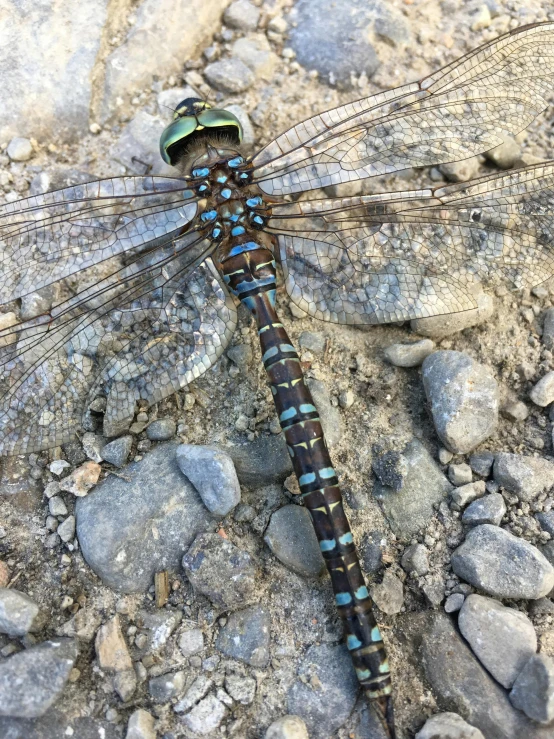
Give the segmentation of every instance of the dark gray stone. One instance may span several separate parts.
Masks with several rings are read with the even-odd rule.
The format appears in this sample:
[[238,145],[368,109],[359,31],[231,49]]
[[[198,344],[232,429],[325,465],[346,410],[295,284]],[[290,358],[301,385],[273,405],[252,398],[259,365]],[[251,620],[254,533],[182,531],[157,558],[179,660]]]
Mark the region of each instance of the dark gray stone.
[[213,521],[193,486],[182,475],[175,458],[177,443],[161,444],[141,460],[125,467],[125,478],[112,475],[100,483],[87,497],[79,499],[76,506],[77,534],[83,555],[96,574],[110,587],[126,592],[142,592],[150,586],[155,572],[166,569],[177,570],[180,558],[197,534],[211,527]]
[[156,703],[164,703],[179,696],[183,692],[186,681],[186,676],[184,671],[177,671],[179,672],[165,674],[151,678],[148,685],[149,694]]
[[126,435],[120,437],[105,445],[101,452],[102,459],[107,462],[119,468],[123,467],[127,462],[130,453],[132,448],[133,438],[131,435]]
[[269,615],[261,606],[254,606],[235,612],[230,615],[226,624],[221,629],[216,641],[216,648],[229,657],[240,660],[254,667],[263,668],[267,666],[269,659],[270,627],[271,623]]
[[249,443],[222,448],[233,460],[239,481],[243,485],[256,489],[274,483],[283,482],[293,471],[289,455],[283,435],[261,436]]
[[515,494],[520,500],[531,501],[540,493],[551,488],[554,484],[554,463],[545,459],[501,452],[496,454],[493,471],[495,481],[509,492]]
[[513,739],[523,737],[527,739],[552,739],[548,729],[539,727],[511,706],[504,689],[500,687],[479,663],[454,627],[449,617],[440,612],[430,612],[423,619],[414,617],[415,627],[421,635],[421,646],[419,654],[426,676],[432,687],[439,707],[443,710],[459,713],[466,721],[480,730],[487,739]]
[[452,554],[451,563],[453,571],[461,578],[489,594],[500,598],[527,599],[536,599],[546,596],[554,586],[554,568],[539,550],[531,544],[496,526],[484,524],[471,529],[468,533],[465,540]]
[[41,619],[38,605],[28,595],[15,589],[9,589],[4,587],[0,589],[0,632],[13,637],[21,637],[32,631],[36,631],[40,626]]
[[398,460],[394,476],[383,477],[384,480],[395,481],[396,489],[379,481],[374,486],[373,494],[380,502],[386,517],[392,529],[397,536],[409,536],[424,528],[434,514],[434,506],[447,498],[452,486],[420,441],[415,439],[406,445]]
[[497,383],[488,368],[476,362],[464,353],[446,350],[435,352],[425,359],[422,366],[423,382],[426,394],[430,404],[433,420],[438,435],[447,448],[456,453],[467,453],[490,436],[495,430],[498,418],[499,400]]
[[349,652],[344,645],[321,644],[308,649],[298,668],[298,679],[292,684],[287,695],[287,708],[289,713],[300,716],[305,722],[313,739],[326,739],[346,722],[355,704],[359,687]]
[[60,696],[66,684],[78,654],[77,642],[73,639],[61,638],[51,641],[47,641],[11,656],[0,664],[0,716],[7,716],[30,719],[42,716]]
[[[373,46],[370,41],[370,32],[375,21],[376,9],[382,9],[384,4],[359,0],[338,0],[333,9],[334,13],[329,13],[328,3],[324,0],[302,0],[297,3],[290,17],[294,24],[289,33],[289,42],[295,52],[298,62],[308,70],[317,70],[322,78],[343,87],[351,87],[351,74],[365,73],[370,78],[380,65]],[[344,43],[345,38],[349,38],[349,44]]]
[[308,510],[304,507],[296,505],[287,505],[274,512],[264,536],[264,540],[274,554],[283,564],[299,574],[309,577],[316,577],[325,569],[325,564]]
[[552,511],[537,513],[536,517],[542,529],[547,532],[554,537],[554,510],[550,510]]
[[510,694],[510,700],[515,707],[524,711],[527,716],[535,721],[547,724],[554,720],[554,659],[548,655],[541,653],[531,657],[517,677]]
[[428,719],[420,731],[415,735],[415,739],[486,739],[481,731],[475,727],[471,726],[458,715],[450,712],[436,714]]
[[235,609],[255,599],[256,595],[256,582],[257,568],[252,558],[248,552],[241,550],[229,541],[222,538],[217,534],[200,534],[182,559],[182,565],[188,578],[194,587],[209,598],[217,606],[226,609]]
[[544,313],[544,320],[542,337],[542,341],[545,347],[550,350],[554,347],[554,308],[550,307]]
[[321,354],[325,351],[326,343],[326,339],[324,334],[319,332],[303,331],[300,335],[298,340],[300,348],[308,350],[316,354]]
[[537,651],[537,637],[532,623],[526,615],[515,609],[506,607],[494,600],[477,594],[470,594],[466,599],[459,613],[458,624],[461,632],[480,661],[498,682],[506,688],[511,688],[516,678],[527,661]]
[[477,500],[474,500],[465,510],[462,516],[462,523],[471,526],[477,526],[483,524],[489,524],[499,526],[506,511],[506,505],[501,494],[497,493],[492,493]]
[[163,419],[158,419],[149,424],[146,430],[147,438],[153,441],[165,441],[175,437],[177,426],[175,420],[171,418],[165,418]]
[[177,462],[181,471],[195,487],[207,508],[216,516],[224,517],[237,506],[241,498],[240,486],[232,459],[227,453],[213,447],[182,444],[177,449],[176,456]]
[[228,93],[238,93],[243,92],[253,85],[255,79],[255,75],[247,65],[238,58],[232,57],[214,62],[206,66],[204,73],[210,85],[216,89]]

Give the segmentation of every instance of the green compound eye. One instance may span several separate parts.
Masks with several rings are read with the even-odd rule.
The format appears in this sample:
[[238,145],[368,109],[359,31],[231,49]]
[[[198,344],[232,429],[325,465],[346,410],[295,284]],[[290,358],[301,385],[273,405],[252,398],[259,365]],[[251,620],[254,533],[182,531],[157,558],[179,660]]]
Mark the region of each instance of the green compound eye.
[[186,139],[201,131],[210,131],[228,134],[234,140],[238,143],[242,142],[243,134],[241,124],[234,115],[223,109],[211,109],[208,104],[199,100],[187,99],[178,105],[175,112],[173,122],[165,128],[160,139],[160,153],[166,164],[175,165],[180,155],[186,148]]

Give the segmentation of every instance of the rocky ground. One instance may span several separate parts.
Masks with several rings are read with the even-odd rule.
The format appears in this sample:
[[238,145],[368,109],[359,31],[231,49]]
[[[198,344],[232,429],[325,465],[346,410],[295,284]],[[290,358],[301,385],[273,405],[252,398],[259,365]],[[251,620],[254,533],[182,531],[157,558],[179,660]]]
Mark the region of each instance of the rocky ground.
[[[295,497],[297,489],[266,382],[251,321],[241,308],[233,343],[215,367],[181,393],[149,408],[141,407],[114,441],[93,425],[65,447],[3,461],[0,488],[0,735],[12,739],[167,739],[226,736],[253,739],[381,739],[382,735],[358,692],[310,519]],[[521,295],[502,289],[480,298],[478,311],[364,330],[314,322],[278,294],[279,310],[298,349],[324,425],[391,660],[399,737],[459,739],[546,739],[554,736],[554,404],[554,288],[547,283]],[[417,79],[508,29],[554,16],[549,3],[325,0],[207,2],[177,35],[175,3],[124,3],[120,15],[78,17],[98,45],[78,45],[81,65],[96,50],[89,97],[81,85],[65,94],[70,132],[47,122],[58,74],[71,81],[71,66],[54,68],[42,120],[33,122],[25,112],[34,94],[21,86],[10,117],[0,118],[0,194],[4,202],[97,177],[166,170],[157,157],[158,138],[174,104],[194,91],[238,115],[253,151],[293,123],[336,104]],[[357,185],[348,193],[415,188],[432,182],[457,181],[553,157],[552,109],[491,156]],[[17,19],[22,40],[40,26],[44,45],[47,18]],[[12,311],[37,316],[48,297],[39,293]],[[187,53],[175,46],[183,36],[205,40]],[[6,95],[16,90],[16,73],[6,81]],[[125,87],[117,71],[128,70]]]

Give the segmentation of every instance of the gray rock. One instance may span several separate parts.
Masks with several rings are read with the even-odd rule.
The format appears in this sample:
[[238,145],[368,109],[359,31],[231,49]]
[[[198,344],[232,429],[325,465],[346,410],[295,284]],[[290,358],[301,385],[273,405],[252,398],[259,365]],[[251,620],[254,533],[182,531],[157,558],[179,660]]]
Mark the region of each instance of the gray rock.
[[321,644],[309,647],[298,668],[298,678],[287,692],[287,708],[289,713],[300,716],[306,723],[311,739],[326,739],[345,723],[355,704],[359,687],[348,651],[344,645]]
[[463,605],[465,598],[464,594],[458,593],[453,593],[447,597],[444,605],[444,609],[446,613],[453,613],[459,611]]
[[412,367],[419,366],[427,356],[433,352],[435,348],[435,343],[429,339],[423,339],[418,341],[409,343],[399,343],[388,346],[383,352],[386,359],[392,364],[399,367]]
[[526,615],[515,609],[505,607],[493,599],[471,593],[466,599],[459,613],[458,624],[461,632],[480,661],[498,682],[506,688],[510,689],[525,664],[537,649],[537,637],[532,623]]
[[305,722],[299,716],[289,715],[285,715],[273,722],[268,728],[263,739],[309,739],[308,731]]
[[188,629],[180,635],[178,643],[179,649],[184,657],[189,657],[200,652],[204,649],[204,637],[201,629],[195,628],[197,629]]
[[[494,305],[492,297],[484,293],[480,293],[476,299],[477,305],[475,309],[451,314],[415,319],[410,322],[411,329],[415,333],[438,340],[472,326],[478,325],[487,321],[491,318],[494,311]],[[458,164],[462,165],[472,160],[466,160]],[[474,176],[473,174],[468,179]]]
[[152,612],[146,611],[140,611],[137,621],[141,623],[141,631],[146,632],[147,640],[143,650],[145,653],[157,651],[166,644],[169,638],[181,622],[182,615],[181,611],[167,608],[161,610],[156,610]]
[[[239,344],[229,348],[227,351],[227,356],[235,364],[240,367],[247,367],[251,363],[253,355],[252,348],[249,344]],[[226,106],[226,110],[229,112],[230,106]]]
[[473,472],[483,477],[488,477],[491,473],[494,461],[494,455],[490,452],[486,451],[473,454],[470,457],[469,464]]
[[475,727],[471,726],[458,715],[450,712],[436,714],[428,719],[422,729],[415,735],[415,739],[486,739],[481,731]]
[[540,493],[549,489],[554,485],[554,463],[542,458],[525,456],[507,453],[498,453],[495,459],[493,471],[495,481],[509,492],[515,494],[520,500],[531,501]]
[[255,80],[255,76],[249,67],[245,64],[240,59],[231,57],[214,62],[206,66],[204,73],[210,85],[216,89],[229,93],[236,93],[243,92],[253,85]]
[[212,695],[209,695],[203,699],[186,715],[182,719],[184,725],[195,734],[203,736],[208,735],[220,726],[227,712],[225,706],[219,699]]
[[189,710],[193,705],[199,701],[206,695],[213,685],[213,681],[204,674],[200,674],[193,682],[190,686],[182,699],[175,704],[174,709],[175,713],[182,713]]
[[424,545],[417,543],[419,544],[413,544],[406,548],[402,556],[401,563],[403,569],[407,572],[413,572],[420,576],[427,574],[429,570],[428,551]]
[[12,637],[20,637],[39,628],[41,619],[38,605],[26,594],[17,590],[16,589],[0,588],[0,633],[6,634]]
[[[54,707],[47,711],[45,715],[36,719],[4,718],[0,716],[0,736],[4,739],[60,739],[60,727],[63,726],[65,736],[70,736],[80,739],[121,739],[121,731],[117,725],[106,720],[89,717],[78,717],[72,718],[67,715],[67,709],[64,711]],[[135,736],[131,735],[125,739],[157,739],[147,735]]]
[[452,508],[455,510],[461,510],[469,503],[485,495],[486,489],[485,481],[480,480],[473,483],[464,484],[454,489],[451,493]]
[[303,331],[300,335],[298,340],[300,348],[308,350],[316,354],[323,354],[326,346],[326,339],[324,334],[319,332]]
[[156,420],[149,424],[146,430],[147,438],[153,441],[165,441],[174,437],[176,432],[177,426],[175,420],[171,418],[165,418]]
[[76,508],[77,534],[83,555],[96,574],[110,587],[126,592],[142,592],[150,586],[155,572],[167,569],[176,571],[181,556],[197,534],[212,525],[212,520],[194,488],[183,476],[175,459],[176,444],[161,444],[141,460],[126,466],[125,479],[112,475],[100,483],[91,494],[78,500]]
[[340,442],[343,434],[343,425],[341,415],[339,409],[331,404],[329,392],[325,384],[322,382],[313,378],[308,378],[306,382],[318,411],[323,431],[326,439],[327,445],[331,448]]
[[[374,485],[374,497],[379,500],[385,515],[392,529],[397,536],[408,536],[417,532],[424,527],[434,514],[434,505],[444,500],[452,489],[451,485],[420,441],[415,439],[408,443],[401,454],[393,476],[384,477]],[[395,487],[387,484],[396,480]]]
[[418,655],[422,663],[427,679],[432,687],[438,703],[465,716],[465,720],[480,730],[487,739],[513,739],[521,737],[528,739],[549,739],[548,729],[542,729],[527,719],[522,713],[513,709],[503,688],[496,683],[474,657],[470,649],[456,631],[449,617],[435,610],[421,618],[412,619],[414,627],[421,636],[421,649]]
[[447,180],[451,182],[464,182],[474,178],[478,172],[480,163],[478,157],[471,157],[458,161],[441,163],[438,168]]
[[452,464],[449,466],[448,475],[451,482],[457,486],[463,486],[472,482],[472,471],[470,466],[464,462],[460,464]]
[[186,681],[186,676],[184,671],[177,671],[179,672],[165,674],[151,678],[148,685],[149,694],[156,703],[164,703],[179,696],[183,692]]
[[464,353],[452,351],[436,351],[423,361],[423,380],[425,391],[431,407],[431,411],[436,430],[442,442],[454,453],[467,453],[491,435],[495,430],[498,418],[498,386],[489,369],[479,364]]
[[103,434],[107,437],[113,437],[121,435],[128,431],[134,417],[136,401],[134,393],[124,382],[116,382],[111,387],[107,398],[103,421]]
[[209,598],[216,606],[226,609],[235,609],[255,599],[257,567],[248,552],[239,549],[229,541],[222,539],[218,534],[200,534],[195,540],[183,558],[182,565],[189,580],[196,589]]
[[166,124],[160,117],[151,115],[145,111],[140,110],[124,129],[111,151],[113,158],[124,166],[131,172],[138,174],[146,174],[150,166],[152,172],[159,173],[163,171],[165,166],[160,157],[159,150],[159,138]]
[[550,511],[536,514],[536,517],[542,529],[548,532],[552,536],[554,537],[554,510]]
[[542,337],[542,341],[545,347],[550,350],[554,347],[554,308],[548,308],[544,313],[544,321]]
[[251,31],[256,29],[260,15],[260,10],[255,6],[246,0],[235,0],[226,9],[223,16],[224,21],[227,26],[245,31]]
[[131,435],[125,435],[111,441],[102,448],[101,455],[103,460],[119,468],[123,467],[126,464],[132,448],[133,438]]
[[15,162],[19,162],[28,161],[33,155],[33,148],[30,140],[23,137],[14,137],[9,143],[6,152],[10,159]]
[[550,371],[543,376],[534,386],[531,390],[529,394],[530,399],[537,405],[541,407],[545,407],[554,401],[554,371]]
[[483,524],[489,524],[499,526],[506,512],[506,505],[501,494],[497,493],[492,493],[477,500],[475,500],[467,507],[462,516],[462,523],[471,526],[477,526]]
[[60,537],[63,542],[66,543],[70,542],[74,539],[75,535],[76,525],[76,521],[75,516],[71,515],[66,518],[57,528],[57,533]]
[[103,436],[92,432],[86,432],[83,436],[81,441],[84,453],[85,453],[87,458],[98,463],[102,461],[102,450],[106,444],[106,441]]
[[49,311],[52,307],[55,295],[54,288],[50,287],[46,287],[39,291],[30,293],[22,297],[20,314],[21,320],[27,320],[38,317],[42,314]]
[[87,642],[91,642],[94,638],[97,631],[102,621],[101,616],[95,611],[89,608],[82,608],[56,630],[56,634],[59,636],[76,637],[81,640]]
[[379,584],[375,584],[370,587],[370,594],[373,601],[384,614],[393,615],[399,613],[403,605],[404,601],[403,585],[401,580],[388,570],[386,570],[383,576],[383,581]]
[[381,570],[383,566],[383,546],[386,545],[386,536],[380,531],[376,530],[371,532],[363,534],[359,547],[359,551],[364,571],[369,574],[375,574]]
[[270,484],[283,482],[293,471],[283,434],[276,435],[261,436],[250,443],[228,447],[223,449],[233,460],[239,481],[243,485],[256,489]]
[[65,503],[63,499],[59,496],[55,495],[56,496],[51,497],[48,503],[49,512],[53,516],[62,516],[67,515],[68,511]]
[[502,413],[505,417],[514,422],[523,422],[529,415],[529,410],[525,403],[519,401],[509,403],[503,406],[501,410]]
[[554,659],[548,655],[541,653],[531,657],[518,676],[510,693],[510,700],[515,707],[524,711],[527,716],[535,721],[547,724],[554,720]]
[[257,79],[271,80],[273,74],[278,60],[277,55],[272,51],[267,37],[263,34],[256,34],[246,38],[240,38],[232,45],[232,55],[241,61],[252,70]]
[[503,143],[489,151],[485,152],[485,157],[496,166],[502,169],[509,169],[513,167],[520,157],[521,152],[521,148],[517,141],[510,136],[506,136]]
[[[105,121],[118,107],[118,98],[126,100],[138,91],[149,88],[155,76],[163,77],[173,73],[181,75],[183,61],[192,58],[210,42],[228,0],[207,0],[199,4],[184,3],[180,0],[164,0],[163,4],[155,0],[145,0],[136,8],[134,24],[128,26],[128,32],[123,42],[110,53],[105,63],[104,95],[101,105],[101,122]],[[151,49],[153,39],[163,39],[163,43],[157,44],[155,53],[145,53],[145,49]],[[183,29],[189,29],[195,32],[183,33]],[[95,49],[94,62],[97,53]]]
[[527,542],[496,526],[484,524],[471,529],[468,533],[465,540],[452,554],[451,563],[453,571],[461,578],[489,594],[500,598],[527,599],[536,599],[546,596],[554,586],[554,568],[537,548]]
[[129,718],[125,739],[156,739],[155,720],[153,716],[143,709],[139,708],[134,711]]
[[[289,41],[299,63],[308,70],[317,70],[325,80],[343,87],[350,87],[352,83],[351,76],[353,72],[371,77],[380,65],[373,46],[370,42],[370,32],[375,19],[375,8],[383,8],[384,4],[370,3],[364,0],[339,0],[334,7],[334,12],[329,14],[329,7],[325,0],[302,0],[295,5],[291,18],[294,24],[290,30]],[[343,43],[345,38],[351,39],[347,45]]]
[[269,614],[259,606],[253,606],[248,608],[232,613],[227,622],[221,629],[216,641],[216,648],[232,659],[238,659],[254,667],[263,668],[267,666],[269,658],[270,622]]
[[433,575],[424,582],[421,587],[424,595],[428,604],[433,608],[439,607],[444,599],[445,593],[445,584],[440,574],[437,575]]
[[264,540],[274,554],[283,564],[299,574],[309,577],[316,577],[323,571],[325,564],[308,510],[298,505],[287,505],[274,512],[264,536]]
[[554,539],[539,548],[541,552],[552,565],[554,565]]
[[237,506],[241,498],[240,486],[232,459],[227,453],[212,447],[183,444],[178,447],[176,454],[177,463],[181,471],[195,487],[209,511],[217,516],[224,517]]
[[0,663],[0,716],[8,716],[24,718],[35,718],[43,715],[60,696],[66,684],[78,654],[77,642],[72,639],[61,639],[47,641],[11,656]]
[[226,676],[224,684],[227,692],[233,700],[243,705],[248,705],[252,703],[254,699],[256,691],[256,681],[251,677],[242,677],[238,675],[231,674]]

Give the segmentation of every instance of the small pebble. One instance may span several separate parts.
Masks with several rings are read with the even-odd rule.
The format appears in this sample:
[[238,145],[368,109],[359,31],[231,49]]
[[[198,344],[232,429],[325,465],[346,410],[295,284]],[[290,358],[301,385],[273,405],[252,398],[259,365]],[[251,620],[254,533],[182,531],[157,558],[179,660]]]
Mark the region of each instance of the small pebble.
[[477,500],[474,500],[465,510],[462,516],[462,523],[471,526],[477,526],[483,524],[489,524],[499,526],[506,512],[506,504],[501,494],[497,493],[492,493]]
[[479,479],[478,481],[459,486],[453,489],[450,495],[452,503],[452,508],[455,510],[461,510],[468,504],[485,495],[486,489],[485,481]]
[[448,471],[448,476],[453,485],[460,486],[465,485],[472,482],[472,471],[470,466],[465,463],[460,464],[450,464]]
[[278,719],[271,724],[266,731],[264,739],[309,739],[308,731],[305,723],[299,716],[293,715],[286,715]]
[[176,432],[176,422],[170,418],[160,419],[154,421],[148,425],[146,432],[148,439],[152,441],[163,441],[168,440],[174,437]]
[[415,739],[486,739],[481,731],[468,723],[457,714],[449,712],[436,714],[428,719],[422,729],[415,735]]
[[383,353],[386,359],[395,366],[408,368],[421,365],[425,358],[435,350],[435,343],[430,339],[423,339],[419,341],[410,343],[399,343],[393,344],[386,348]]
[[7,149],[7,153],[11,160],[15,162],[19,162],[28,161],[33,155],[33,148],[30,140],[23,137],[14,137],[9,143]]
[[402,557],[401,562],[402,568],[407,572],[415,572],[416,574],[421,576],[427,574],[429,570],[428,551],[422,544],[413,544],[406,549]]
[[444,605],[444,609],[446,613],[452,613],[456,612],[460,610],[463,604],[465,599],[463,594],[458,593],[454,593],[447,597]]
[[531,390],[529,394],[530,399],[537,405],[541,407],[545,407],[554,401],[554,371],[550,371],[543,376],[534,386]]
[[179,638],[178,645],[181,652],[184,657],[189,657],[203,650],[204,646],[204,637],[201,629],[189,629],[181,634]]

